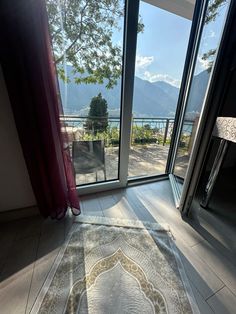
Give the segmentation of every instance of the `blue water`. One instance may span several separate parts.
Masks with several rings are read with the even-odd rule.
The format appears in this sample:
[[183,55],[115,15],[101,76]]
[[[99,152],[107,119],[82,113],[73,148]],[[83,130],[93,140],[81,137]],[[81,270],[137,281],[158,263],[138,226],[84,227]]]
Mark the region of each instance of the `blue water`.
[[[146,125],[149,125],[151,129],[155,129],[155,128],[159,129],[160,132],[164,132],[164,131],[166,127],[166,121],[164,120],[159,120],[155,121],[145,120],[141,121],[133,119],[133,125],[137,126],[142,127]],[[86,119],[79,119],[81,120],[75,119],[70,119],[66,121],[69,125],[75,127],[82,128],[86,121]],[[182,133],[186,134],[191,134],[193,126],[193,123],[189,123],[184,124]],[[109,126],[110,128],[117,127],[115,128],[120,128],[120,121],[118,117],[117,120],[113,121],[109,120]],[[168,132],[169,134],[172,130],[173,126],[173,120],[170,120],[169,125]]]

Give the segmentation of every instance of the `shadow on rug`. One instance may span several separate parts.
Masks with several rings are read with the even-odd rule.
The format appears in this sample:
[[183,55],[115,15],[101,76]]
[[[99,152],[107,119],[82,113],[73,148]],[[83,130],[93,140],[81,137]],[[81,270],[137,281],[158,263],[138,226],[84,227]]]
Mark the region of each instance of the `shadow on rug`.
[[42,289],[30,313],[65,313],[69,314],[80,313],[98,314],[147,313],[199,313],[194,301],[188,281],[173,242],[167,229],[158,224],[94,217],[78,217],[73,226],[67,241],[62,248]]

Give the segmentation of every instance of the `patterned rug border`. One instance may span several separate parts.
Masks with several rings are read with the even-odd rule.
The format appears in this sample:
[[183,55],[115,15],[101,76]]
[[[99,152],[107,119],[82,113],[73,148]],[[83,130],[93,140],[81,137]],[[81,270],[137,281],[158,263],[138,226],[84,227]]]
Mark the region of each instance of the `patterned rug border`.
[[38,313],[40,307],[53,279],[59,265],[62,259],[68,244],[70,240],[72,235],[78,228],[78,223],[102,225],[106,225],[116,227],[123,227],[130,228],[143,229],[161,232],[166,232],[170,237],[170,242],[173,252],[185,290],[191,306],[193,314],[200,314],[189,280],[187,276],[181,259],[176,246],[171,235],[171,232],[168,224],[158,223],[145,222],[133,220],[111,218],[94,216],[90,216],[80,215],[75,219],[73,224],[67,236],[66,240],[62,246],[47,276],[41,289],[38,294],[32,307],[29,313],[34,314]]
[[42,287],[38,294],[32,307],[30,311],[30,314],[34,314],[38,313],[39,310],[44,297],[46,294],[49,288],[54,276],[61,261],[65,252],[65,251],[73,233],[74,232],[75,232],[78,227],[76,224],[73,224],[69,232],[65,241],[61,247],[46,278]]
[[80,215],[75,218],[74,222],[77,223],[86,223],[100,225],[105,225],[117,227],[132,228],[140,229],[144,229],[158,231],[170,232],[170,229],[168,224],[164,223],[154,223],[146,221],[134,220],[129,219],[115,218],[96,216],[92,216]]
[[170,244],[172,248],[178,267],[179,272],[183,283],[185,288],[186,293],[193,312],[195,314],[200,314],[199,307],[198,309],[197,303],[195,297],[193,293],[192,286],[191,288],[190,282],[188,278],[182,261],[177,248],[176,245],[172,239],[170,239]]

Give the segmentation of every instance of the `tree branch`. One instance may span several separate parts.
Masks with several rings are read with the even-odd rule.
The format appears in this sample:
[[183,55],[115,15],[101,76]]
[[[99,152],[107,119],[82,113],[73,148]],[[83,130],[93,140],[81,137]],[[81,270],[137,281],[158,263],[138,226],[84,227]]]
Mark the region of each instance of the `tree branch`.
[[57,64],[61,62],[66,54],[71,50],[76,43],[78,39],[80,39],[82,33],[83,25],[83,15],[88,4],[88,3],[87,1],[81,12],[80,26],[80,30],[79,33],[72,42],[66,49],[62,55],[58,58],[55,60],[55,64]]

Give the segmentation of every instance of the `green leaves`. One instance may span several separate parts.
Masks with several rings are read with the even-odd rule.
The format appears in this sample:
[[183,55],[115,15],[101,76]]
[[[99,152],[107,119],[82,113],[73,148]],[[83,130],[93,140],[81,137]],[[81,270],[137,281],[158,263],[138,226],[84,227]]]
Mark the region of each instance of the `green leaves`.
[[208,52],[203,54],[202,59],[202,60],[207,61],[207,70],[210,74],[213,65],[214,59],[214,57],[216,53],[216,49],[210,49]]
[[118,30],[118,26],[123,15],[123,8],[122,1],[114,0],[102,0],[98,1],[90,0],[47,0],[47,6],[50,29],[55,60],[60,78],[67,82],[68,79],[63,70],[63,64],[71,64],[74,70],[74,82],[78,84],[83,83],[89,84],[94,83],[103,83],[106,79],[108,88],[112,87],[121,74],[122,55],[122,51],[121,47],[115,44],[112,38],[114,30]]
[[[111,88],[115,85],[122,72],[122,46],[115,43],[113,37],[114,31],[119,31],[123,23],[124,11],[124,2],[120,0],[46,0],[48,13],[49,24],[53,49],[59,77],[63,80],[68,82],[68,78],[62,68],[68,64],[72,65],[74,77],[72,78],[76,84],[84,83],[88,84],[97,83],[102,84],[107,81],[106,87]],[[144,26],[140,17],[138,31],[143,32]]]
[[95,135],[99,132],[104,132],[107,130],[108,124],[108,119],[107,102],[102,96],[100,92],[97,96],[92,98],[90,105],[90,108],[87,121],[86,124],[87,129],[92,130]]
[[[206,13],[205,24],[209,24],[210,22],[214,22],[219,15],[223,6],[227,3],[227,0],[210,0],[208,6],[207,12]],[[204,61],[208,61],[207,62],[206,64],[208,73],[210,73],[214,62],[214,58],[217,49],[215,48],[216,49],[211,49],[202,55],[201,59]]]
[[206,13],[205,23],[207,24],[212,21],[215,21],[216,17],[218,16],[220,12],[220,8],[226,4],[227,0],[210,0],[209,3],[208,9]]

